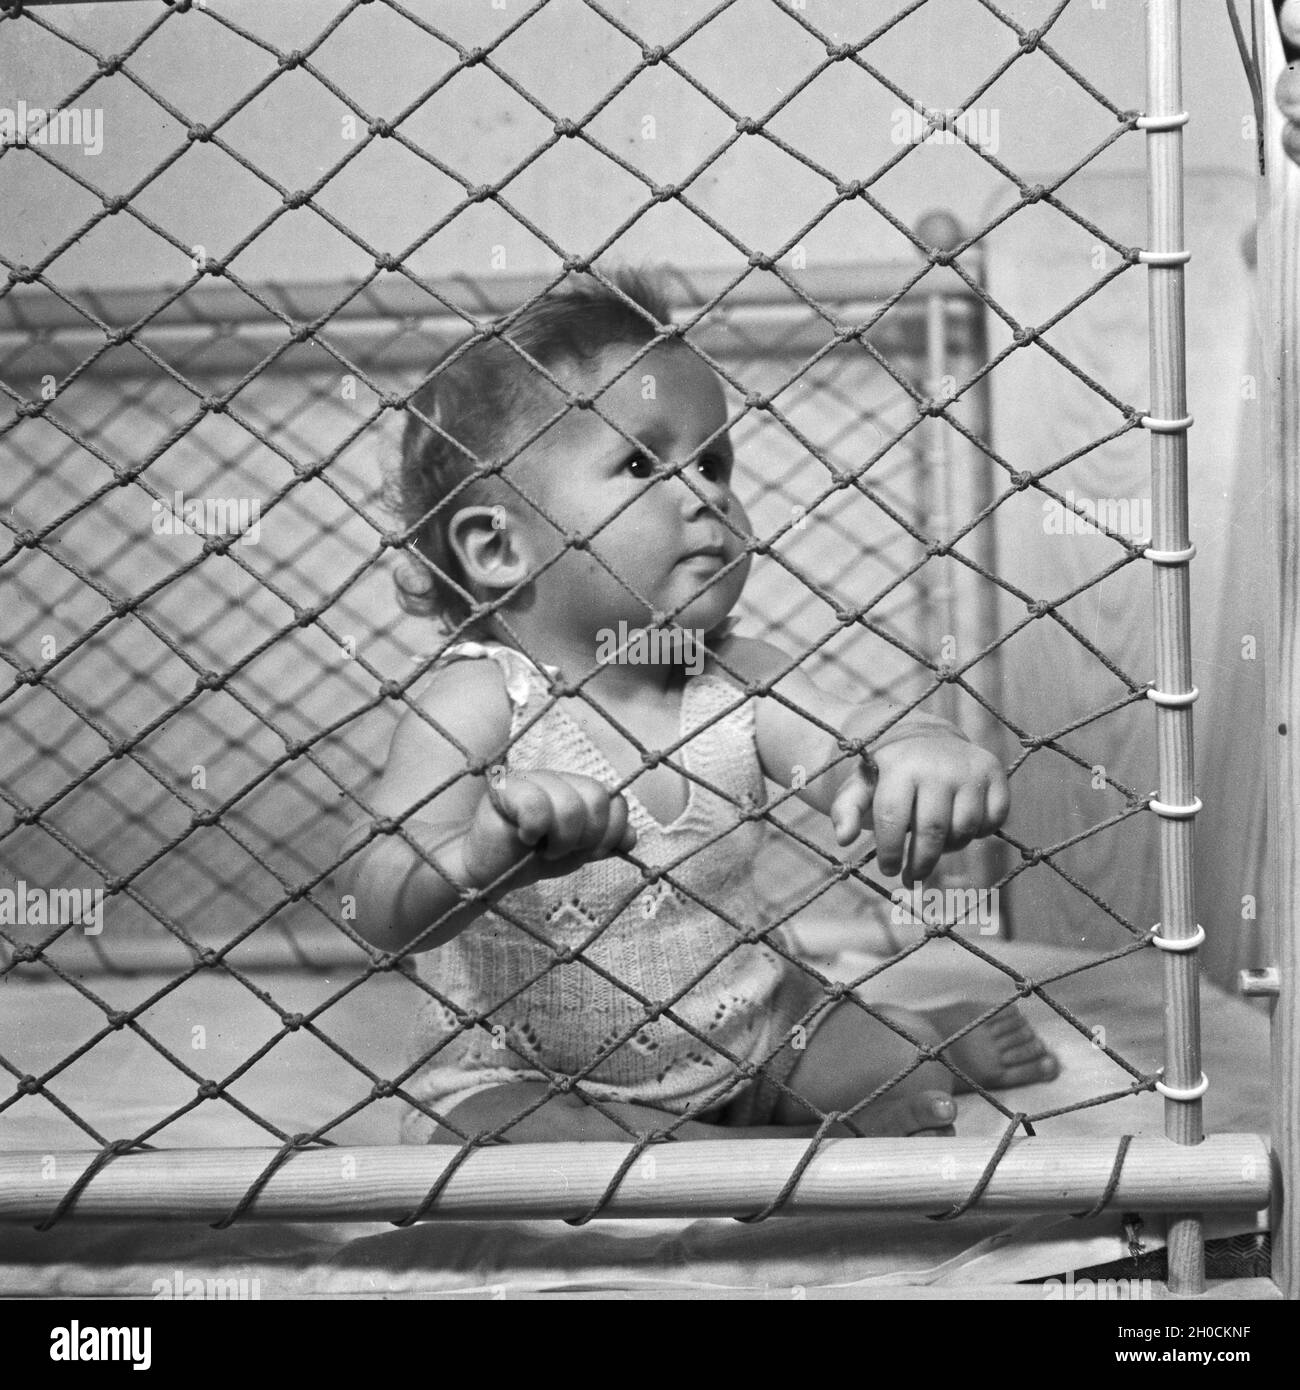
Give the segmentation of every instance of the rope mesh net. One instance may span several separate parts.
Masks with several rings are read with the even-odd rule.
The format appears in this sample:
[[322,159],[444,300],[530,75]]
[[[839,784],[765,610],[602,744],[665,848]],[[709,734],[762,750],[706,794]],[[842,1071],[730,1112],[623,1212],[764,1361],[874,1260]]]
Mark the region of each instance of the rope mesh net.
[[[873,60],[874,46],[927,3],[916,0],[850,43],[822,31],[805,5],[769,1],[820,56],[774,110],[738,111],[695,73],[680,50],[736,7],[724,0],[665,45],[638,33],[634,10],[585,0],[580,13],[622,37],[626,65],[580,114],[558,112],[514,76],[501,47],[544,19],[554,0],[503,15],[491,40],[472,47],[413,6],[342,5],[309,44],[285,53],[217,8],[141,5],[135,39],[103,53],[56,11],[6,4],[0,29],[35,27],[49,50],[74,50],[89,75],[64,96],[63,108],[119,83],[177,124],[175,150],[126,190],[102,190],[52,143],[5,141],[0,176],[77,190],[88,211],[75,230],[23,265],[1,252],[0,433],[10,460],[0,478],[4,769],[0,864],[13,883],[103,887],[105,931],[89,936],[78,923],[3,924],[0,972],[16,988],[57,977],[85,1004],[68,1051],[0,1054],[13,1084],[0,1112],[44,1101],[101,1152],[45,1224],[63,1219],[101,1169],[122,1153],[167,1143],[168,1127],[197,1106],[227,1107],[270,1148],[266,1171],[226,1220],[237,1220],[280,1167],[371,1104],[421,1104],[404,1088],[425,1057],[385,1073],[334,1012],[381,977],[414,1009],[438,993],[435,951],[418,970],[357,937],[334,882],[346,827],[374,813],[365,796],[396,718],[452,639],[393,622],[393,572],[413,547],[377,494],[380,467],[443,349],[475,340],[573,279],[608,280],[629,229],[668,205],[708,225],[726,252],[717,271],[667,273],[675,320],[657,338],[685,345],[723,381],[756,564],[739,610],[744,632],[773,639],[819,683],[951,717],[979,740],[1019,749],[1009,767],[1015,796],[1033,796],[1035,770],[1049,754],[1088,769],[1072,737],[1108,716],[1147,720],[1147,674],[1128,671],[1064,612],[1075,598],[1142,557],[1142,545],[1112,531],[1113,559],[1069,593],[1025,593],[997,573],[992,518],[1027,489],[1069,507],[1051,476],[1078,457],[1139,430],[1144,403],[1125,400],[1054,347],[1052,330],[1116,278],[1135,272],[1139,254],[1070,207],[1067,181],[1137,129],[1137,113],[1110,100],[1051,41],[1067,0],[1030,30],[988,0],[969,7],[1003,37],[1001,61],[969,79],[965,110],[1019,64],[1034,62],[1096,106],[1107,131],[1047,184],[1030,184],[945,111],[929,109]],[[762,939],[835,1000],[941,938],[1000,973],[1005,988],[983,1019],[1015,999],[1036,998],[1112,1060],[1112,1088],[1032,1115],[976,1085],[1007,1127],[976,1190],[937,1216],[959,1215],[977,1200],[1013,1134],[1064,1112],[1152,1089],[1156,1078],[1106,1045],[1051,991],[1083,966],[1030,980],[966,924],[943,919],[893,935],[890,958],[845,982],[783,930],[807,912],[885,922],[892,891],[866,858],[833,853],[819,818],[776,788],[766,805],[735,810],[764,824]],[[1016,471],[992,438],[987,403],[989,375],[1016,352],[1044,352],[1113,410],[1111,429],[1031,472]],[[1000,223],[1034,205],[1108,249],[1117,264],[1038,323],[1021,323],[984,283],[981,244]],[[1109,769],[1105,811],[1068,842],[1037,844],[1004,832],[945,873],[1011,894],[1024,873],[1053,874],[1123,933],[1097,965],[1149,948],[1151,933],[1068,867],[1074,844],[1148,824],[1144,769]],[[848,181],[778,133],[780,109],[850,67],[918,116],[912,136]],[[288,74],[315,83],[357,120],[357,140],[308,187],[287,187],[225,133],[250,103]],[[451,209],[410,246],[388,253],[354,231],[327,194],[352,161],[380,142],[400,148],[459,187]],[[670,71],[729,131],[706,160],[664,184],[598,134],[600,116],[649,70]],[[938,133],[1015,192],[996,219],[939,244],[890,210],[888,174]],[[444,161],[436,141],[410,134],[419,112],[464,77],[506,85],[547,133],[490,182]],[[219,151],[265,188],[269,212],[221,251],[187,246],[152,209],[149,191],[195,150]],[[640,185],[634,208],[596,245],[557,241],[512,195],[512,184],[558,145]],[[1113,696],[1047,732],[1019,726],[998,704],[1005,647],[1031,624],[1051,626],[1064,659],[1100,662],[1113,678]],[[700,179],[739,141],[758,141],[799,169],[803,222],[784,244],[755,246],[695,196]],[[268,1028],[233,1072],[210,1077],[147,1017],[156,1003],[207,971],[265,1004]],[[318,55],[342,24],[380,12],[442,56],[437,78],[394,113],[378,115]],[[140,50],[173,28],[198,41],[252,45],[270,66],[219,118],[197,123],[137,71]],[[80,289],[60,275],[59,258],[109,218],[130,218],[193,263],[182,283],[130,294]],[[92,1049],[126,1043],[172,1071],[181,1101],[137,1128],[64,1102],[59,1078]],[[411,268],[423,243],[486,205],[522,226],[547,254],[551,271],[527,276],[434,279]],[[340,1113],[307,1133],[241,1102],[239,1081],[292,1034],[306,1032],[331,1056]],[[276,285],[241,273],[240,260],[286,214],[309,208],[371,262],[347,285]],[[882,220],[908,243],[910,259],[834,278],[791,268],[806,232],[846,207]],[[157,533],[179,497],[254,499],[259,531]],[[258,972],[266,964],[334,969],[309,1009],[288,1008]],[[821,1129],[762,1218],[785,1204],[823,1134],[854,1116],[820,1113]],[[95,974],[148,973],[148,986],[121,1009]],[[672,1138],[674,1126],[635,1140],[594,1217],[649,1143]],[[461,1133],[461,1158],[508,1135],[521,1113],[492,1133]],[[584,1092],[585,1068],[563,1075],[538,1060],[556,1092]],[[640,749],[694,780],[677,747]],[[552,376],[571,409],[603,410]],[[406,1219],[432,1211],[456,1164]],[[960,660],[940,654],[944,633],[964,633]],[[690,895],[675,866],[645,872]],[[406,835],[402,822],[375,817],[372,835]],[[723,901],[704,906],[746,937]],[[461,1017],[460,1029],[492,1029],[492,1018]],[[643,999],[648,1020],[676,1001]]]

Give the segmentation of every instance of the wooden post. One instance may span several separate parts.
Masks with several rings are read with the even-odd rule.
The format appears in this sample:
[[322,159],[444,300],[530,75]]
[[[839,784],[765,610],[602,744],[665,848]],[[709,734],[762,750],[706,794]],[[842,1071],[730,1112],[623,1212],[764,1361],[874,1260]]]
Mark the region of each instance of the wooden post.
[[[1192,556],[1187,516],[1187,418],[1185,359],[1182,128],[1186,121],[1181,92],[1181,0],[1150,0],[1147,13],[1147,106],[1139,126],[1146,131],[1148,160],[1148,246],[1143,258],[1148,268],[1150,331],[1150,414],[1142,421],[1151,433],[1152,539],[1147,555],[1153,566],[1155,609],[1155,709],[1159,795],[1151,808],[1159,815],[1161,918],[1156,942],[1164,949],[1165,1003],[1165,1063],[1160,1088],[1166,1098],[1166,1134],[1177,1143],[1194,1146],[1203,1140],[1197,941],[1193,871],[1194,818],[1197,807],[1193,764],[1189,562]],[[1194,1296],[1204,1291],[1204,1254],[1201,1218],[1194,1210],[1171,1214],[1167,1231],[1170,1293]]]
[[[1273,870],[1272,941],[1280,985],[1272,1016],[1274,1206],[1272,1216],[1272,1277],[1287,1299],[1300,1299],[1300,1203],[1297,1199],[1300,1158],[1300,998],[1297,991],[1298,932],[1300,925],[1300,651],[1297,638],[1300,621],[1300,414],[1300,273],[1296,262],[1300,238],[1300,172],[1282,150],[1283,122],[1273,97],[1286,60],[1273,0],[1253,0],[1254,30],[1261,40],[1259,59],[1264,102],[1265,176],[1260,180],[1258,202],[1258,299],[1264,369],[1261,391],[1264,468],[1272,493],[1273,543],[1278,581],[1274,629],[1275,677],[1264,736],[1268,771],[1268,833]],[[1291,0],[1282,8],[1292,38],[1300,43],[1300,8]]]

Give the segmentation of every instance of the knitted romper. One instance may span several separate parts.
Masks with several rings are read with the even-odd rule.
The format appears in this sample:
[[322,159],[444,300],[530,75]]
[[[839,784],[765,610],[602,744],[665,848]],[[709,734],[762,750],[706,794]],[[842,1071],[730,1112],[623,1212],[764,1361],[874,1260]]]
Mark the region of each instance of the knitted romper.
[[[743,933],[762,924],[751,880],[763,830],[740,814],[766,799],[755,739],[753,703],[725,676],[706,673],[687,679],[682,699],[681,736],[699,730],[673,758],[695,775],[684,810],[667,826],[652,818],[632,792],[624,792],[638,840],[631,855],[647,866],[668,868],[675,882],[646,883],[640,868],[614,856],[508,894],[460,934],[420,959],[421,974],[440,998],[423,1005],[415,1041],[423,1065],[408,1084],[412,1094],[440,1116],[479,1091],[516,1082],[573,1078],[584,1095],[736,1124],[764,1125],[800,1055],[790,1044],[796,1025],[804,1024],[803,1041],[831,1005],[816,979]],[[492,659],[501,669],[513,716],[506,767],[516,773],[547,769],[584,774],[612,788],[621,780],[586,733],[549,695],[546,676],[521,653],[506,646],[465,642],[448,649],[445,659]],[[429,1142],[436,1122],[412,1109],[402,1123],[406,1142]],[[466,1015],[484,1020],[466,1027]]]

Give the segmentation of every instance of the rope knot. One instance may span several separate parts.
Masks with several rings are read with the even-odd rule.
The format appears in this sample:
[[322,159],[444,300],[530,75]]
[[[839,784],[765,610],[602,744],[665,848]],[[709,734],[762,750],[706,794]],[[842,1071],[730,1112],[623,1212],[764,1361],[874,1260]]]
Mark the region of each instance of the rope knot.
[[680,185],[669,184],[665,185],[652,185],[652,191],[654,202],[667,202],[676,196],[681,190]]
[[381,253],[375,257],[374,263],[377,269],[384,271],[395,271],[399,269],[401,263],[398,258],[389,253]]
[[208,126],[201,124],[192,124],[187,133],[188,139],[195,142],[205,142],[210,141],[213,137],[213,133]]
[[379,687],[379,692],[382,697],[388,699],[394,699],[399,697],[402,693],[402,688],[399,682],[389,679],[382,682]]
[[555,123],[554,128],[554,132],[558,135],[564,137],[573,137],[577,135],[578,131],[578,126],[572,119],[564,118]]
[[13,958],[20,963],[29,963],[35,961],[39,956],[39,950],[36,946],[25,943],[19,943],[13,947]]
[[1016,490],[1023,491],[1029,486],[1032,481],[1032,476],[1029,472],[1012,471],[1009,476],[1009,480]]
[[371,134],[375,135],[381,138],[387,138],[392,135],[394,128],[391,123],[381,118],[377,118],[370,123],[368,128]]
[[305,61],[305,54],[299,50],[295,50],[280,57],[279,64],[280,71],[285,71],[300,67]]
[[835,61],[839,61],[851,57],[854,51],[853,45],[845,44],[835,44],[831,45],[827,45],[826,51],[828,56]]
[[754,118],[748,117],[743,117],[737,120],[735,127],[738,133],[745,134],[753,134],[758,132],[761,128],[761,123]]
[[663,61],[667,56],[667,51],[664,46],[658,46],[643,48],[643,60],[646,66],[653,66]]
[[221,815],[218,811],[211,810],[194,814],[191,820],[191,828],[210,827],[218,823]]
[[485,62],[488,56],[487,51],[481,47],[477,47],[468,50],[463,59],[464,66],[469,67],[477,65]]
[[1030,615],[1036,618],[1042,617],[1052,611],[1052,605],[1048,602],[1044,600],[1032,600],[1026,606]]
[[394,1082],[386,1080],[381,1080],[373,1084],[371,1094],[374,1099],[390,1098],[395,1092],[397,1088]]
[[490,185],[478,185],[467,190],[467,196],[472,202],[479,203],[486,201],[493,196],[495,191]]
[[572,273],[588,273],[590,266],[590,261],[586,258],[574,256],[565,257],[563,264],[565,270]]
[[286,1029],[290,1031],[297,1031],[304,1024],[304,1015],[301,1013],[288,1013],[282,1015],[282,1021]]
[[285,206],[291,209],[300,208],[307,202],[311,195],[307,190],[298,190],[284,195],[283,202]]
[[120,71],[124,62],[120,55],[112,55],[101,60],[97,67],[98,76],[107,76],[114,75]]
[[19,1094],[27,1095],[34,1094],[39,1091],[40,1087],[38,1079],[29,1073],[19,1079],[16,1088]]
[[1025,190],[1023,196],[1025,203],[1035,203],[1043,199],[1048,196],[1048,190],[1043,184],[1036,184]]
[[746,394],[745,399],[746,406],[752,409],[761,410],[769,409],[771,404],[770,398],[762,394],[750,392]]
[[202,1099],[213,1099],[218,1098],[221,1094],[221,1088],[217,1082],[210,1080],[206,1080],[197,1087],[197,1095]]
[[1032,343],[1038,339],[1039,335],[1038,329],[1034,327],[1019,327],[1013,334],[1013,342],[1018,346],[1023,346]]
[[1021,850],[1022,860],[1028,865],[1034,865],[1040,863],[1043,858],[1042,850],[1029,848],[1025,848]]
[[11,284],[20,284],[31,283],[37,279],[37,272],[26,265],[18,265],[9,272],[9,280]]
[[773,257],[764,253],[754,252],[748,256],[748,264],[752,267],[764,270],[771,270],[775,263]]
[[864,180],[855,179],[845,182],[837,182],[836,186],[837,196],[846,199],[853,198],[861,195],[865,188]]
[[127,207],[129,203],[129,198],[120,195],[113,197],[104,197],[103,204],[106,210],[110,215],[118,213]]
[[124,1027],[127,1023],[129,1019],[129,1015],[125,1012],[116,1010],[107,1011],[106,1017],[106,1021],[109,1026],[116,1031]]
[[1039,45],[1043,35],[1039,29],[1030,29],[1024,33],[1020,40],[1019,49],[1022,54],[1028,53],[1035,50]]

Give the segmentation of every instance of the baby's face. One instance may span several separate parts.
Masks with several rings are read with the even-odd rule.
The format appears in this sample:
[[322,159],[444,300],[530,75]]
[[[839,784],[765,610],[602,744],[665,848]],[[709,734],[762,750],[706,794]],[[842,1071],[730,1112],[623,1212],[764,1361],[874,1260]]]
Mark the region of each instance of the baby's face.
[[[724,396],[716,376],[687,347],[664,344],[651,351],[598,396],[595,409],[572,410],[531,449],[519,482],[565,532],[592,535],[590,554],[570,549],[538,580],[536,599],[576,638],[624,620],[631,626],[645,625],[653,611],[675,614],[676,626],[706,632],[727,616],[742,590],[749,566],[744,543],[750,525],[731,489],[733,462]],[[565,381],[572,391],[593,393],[629,360],[635,349],[619,346],[607,350],[592,368]],[[540,516],[527,523],[531,543],[546,559],[563,551],[563,536]],[[722,572],[736,557],[743,557],[724,576]],[[671,465],[688,463],[676,474]]]

